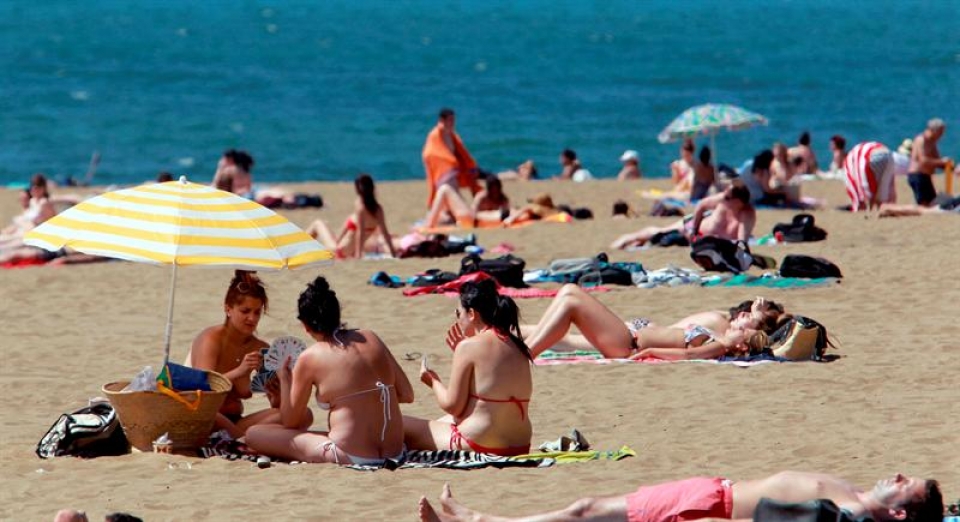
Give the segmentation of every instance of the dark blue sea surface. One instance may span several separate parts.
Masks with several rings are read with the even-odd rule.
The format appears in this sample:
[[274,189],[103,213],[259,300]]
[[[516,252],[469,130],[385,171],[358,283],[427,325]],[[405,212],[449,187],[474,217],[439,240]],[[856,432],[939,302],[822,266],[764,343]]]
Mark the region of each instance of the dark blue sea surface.
[[99,184],[140,182],[165,169],[208,182],[224,148],[246,148],[256,159],[254,174],[258,181],[343,180],[365,170],[379,179],[422,178],[420,150],[441,106],[457,110],[459,132],[482,168],[497,172],[531,157],[546,176],[558,172],[557,157],[564,147],[574,148],[595,176],[614,176],[624,149],[637,149],[647,176],[665,176],[678,144],[659,144],[657,134],[685,108],[707,102],[736,104],[769,117],[769,126],[719,134],[715,141],[720,162],[736,164],[777,140],[793,145],[802,130],[809,130],[822,163],[829,162],[827,142],[832,134],[844,135],[850,144],[876,139],[893,147],[920,131],[929,117],[940,116],[949,126],[940,151],[960,157],[960,1],[724,1],[720,2],[527,0],[522,2],[341,1],[137,1],[12,0],[0,3],[0,183],[22,181],[35,171],[82,177],[93,150],[103,155],[95,180]]

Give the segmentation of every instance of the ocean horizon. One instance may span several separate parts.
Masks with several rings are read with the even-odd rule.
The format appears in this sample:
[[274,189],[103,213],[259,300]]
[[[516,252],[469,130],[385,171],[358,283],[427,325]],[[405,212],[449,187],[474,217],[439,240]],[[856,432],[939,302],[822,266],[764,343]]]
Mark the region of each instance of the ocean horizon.
[[482,169],[497,172],[533,158],[543,177],[559,173],[559,151],[571,147],[596,177],[615,176],[624,149],[638,150],[645,177],[665,177],[680,144],[659,144],[657,134],[684,109],[704,103],[730,103],[767,116],[770,125],[716,135],[716,160],[735,166],[778,140],[792,146],[802,131],[810,131],[821,165],[829,164],[828,139],[838,133],[849,145],[876,139],[892,147],[920,132],[929,118],[942,117],[949,127],[939,146],[943,155],[960,157],[960,3],[949,1],[894,2],[889,0],[844,2],[731,0],[724,2],[532,1],[513,3],[466,0],[458,2],[295,1],[211,3],[99,0],[84,3],[55,0],[38,3],[0,3],[0,62],[5,73],[0,88],[0,185],[25,181],[36,171],[54,178],[83,178],[93,152],[102,156],[93,181],[97,185],[138,183],[166,170],[202,183],[209,181],[224,149],[243,148],[254,156],[256,182],[351,180],[360,171],[382,180],[422,179],[421,147],[442,106],[456,110],[458,132]]

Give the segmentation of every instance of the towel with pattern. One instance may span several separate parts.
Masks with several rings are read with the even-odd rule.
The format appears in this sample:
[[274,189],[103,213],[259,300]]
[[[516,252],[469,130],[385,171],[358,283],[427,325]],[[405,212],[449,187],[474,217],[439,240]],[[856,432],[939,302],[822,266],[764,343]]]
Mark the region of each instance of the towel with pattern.
[[[382,468],[391,470],[400,469],[433,468],[458,469],[466,470],[492,467],[496,468],[525,467],[543,468],[560,464],[598,460],[618,460],[637,455],[634,450],[625,445],[616,450],[558,451],[541,452],[509,457],[505,457],[471,451],[451,450],[408,450],[403,461],[388,460]],[[207,445],[198,450],[198,456],[208,458],[216,456],[231,460],[241,460],[255,463],[259,456],[243,443],[213,434]],[[350,465],[345,467],[358,470],[371,471],[381,468],[370,466]],[[273,462],[284,462],[274,458]]]
[[667,360],[655,358],[631,359],[612,359],[604,358],[602,354],[592,350],[560,351],[546,350],[533,361],[537,365],[554,365],[583,363],[592,364],[607,364],[630,363],[654,364],[691,363],[722,364],[739,367],[749,367],[776,362],[787,362],[787,360],[770,355],[757,355],[746,358],[725,357],[718,359]]

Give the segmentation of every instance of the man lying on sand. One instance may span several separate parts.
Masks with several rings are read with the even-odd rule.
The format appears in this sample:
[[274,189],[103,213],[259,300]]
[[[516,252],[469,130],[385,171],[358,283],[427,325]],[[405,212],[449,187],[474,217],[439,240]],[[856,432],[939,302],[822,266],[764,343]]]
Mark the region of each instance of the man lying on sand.
[[656,235],[676,231],[682,232],[692,240],[701,236],[713,236],[731,240],[748,240],[752,233],[756,219],[756,212],[750,201],[749,190],[741,184],[735,183],[726,188],[723,192],[700,200],[691,218],[685,218],[667,227],[646,227],[637,232],[621,236],[611,244],[611,248],[623,249],[635,246],[641,246],[648,242]]
[[878,481],[870,491],[863,491],[847,481],[829,475],[787,471],[757,480],[734,482],[720,478],[696,478],[643,487],[630,494],[599,498],[582,498],[562,510],[519,518],[508,518],[486,515],[465,507],[453,498],[448,484],[440,496],[442,511],[438,513],[424,496],[419,501],[419,516],[422,521],[517,521],[536,522],[559,521],[600,521],[659,522],[697,520],[750,520],[761,498],[790,503],[804,502],[817,499],[830,499],[853,518],[868,516],[877,521],[941,522],[943,515],[942,494],[936,481],[905,477],[900,474]]

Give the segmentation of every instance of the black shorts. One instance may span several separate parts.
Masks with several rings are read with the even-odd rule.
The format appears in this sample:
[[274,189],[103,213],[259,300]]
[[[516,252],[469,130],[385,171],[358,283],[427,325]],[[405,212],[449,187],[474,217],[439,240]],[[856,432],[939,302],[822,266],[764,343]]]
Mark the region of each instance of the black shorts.
[[932,181],[932,175],[915,172],[908,175],[908,182],[914,194],[916,203],[925,206],[931,204],[936,198],[937,194]]

